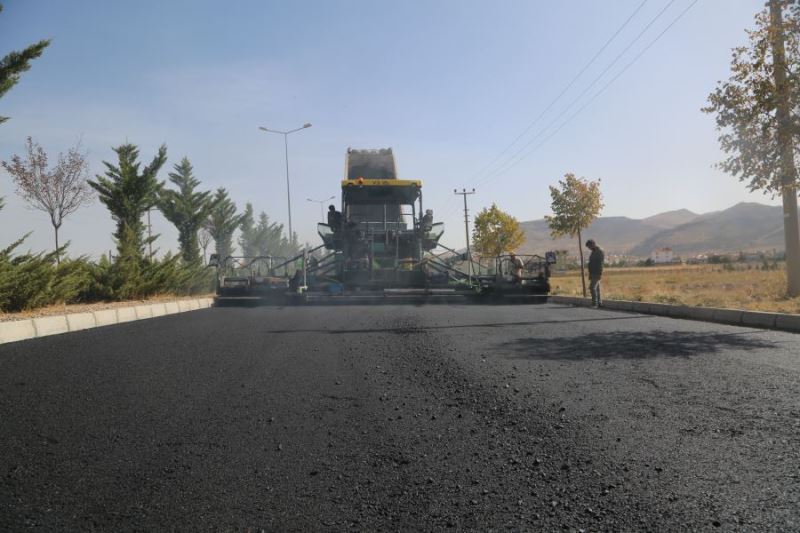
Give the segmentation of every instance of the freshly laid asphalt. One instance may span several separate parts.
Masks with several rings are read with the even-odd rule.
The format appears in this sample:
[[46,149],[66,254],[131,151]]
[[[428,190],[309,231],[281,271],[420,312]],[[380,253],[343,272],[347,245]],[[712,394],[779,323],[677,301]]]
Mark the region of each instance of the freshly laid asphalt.
[[602,530],[800,530],[800,335],[550,304],[532,305],[473,305],[216,308],[0,346],[0,531],[247,530],[251,531]]

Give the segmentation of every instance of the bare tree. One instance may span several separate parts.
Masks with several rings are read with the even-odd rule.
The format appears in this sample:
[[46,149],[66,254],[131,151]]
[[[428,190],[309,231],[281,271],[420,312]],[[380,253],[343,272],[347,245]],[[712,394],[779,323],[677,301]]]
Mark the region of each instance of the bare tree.
[[203,252],[203,261],[204,265],[207,264],[207,248],[210,243],[213,239],[211,233],[205,228],[201,228],[198,233],[198,242]]
[[25,160],[14,154],[9,162],[3,161],[2,166],[8,171],[17,187],[17,193],[30,207],[48,213],[54,230],[57,261],[60,265],[58,231],[66,217],[92,201],[93,195],[91,188],[87,185],[88,171],[87,154],[81,150],[80,142],[68,151],[66,155],[59,153],[57,163],[52,169],[48,169],[48,157],[40,145],[28,137],[26,142],[27,156]]

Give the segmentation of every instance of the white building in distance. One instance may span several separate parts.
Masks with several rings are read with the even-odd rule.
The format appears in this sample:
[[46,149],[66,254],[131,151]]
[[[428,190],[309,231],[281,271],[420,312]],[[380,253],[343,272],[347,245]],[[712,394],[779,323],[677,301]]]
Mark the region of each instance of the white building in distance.
[[650,257],[655,264],[663,264],[670,263],[674,262],[674,254],[671,248],[666,247],[656,249],[651,252]]

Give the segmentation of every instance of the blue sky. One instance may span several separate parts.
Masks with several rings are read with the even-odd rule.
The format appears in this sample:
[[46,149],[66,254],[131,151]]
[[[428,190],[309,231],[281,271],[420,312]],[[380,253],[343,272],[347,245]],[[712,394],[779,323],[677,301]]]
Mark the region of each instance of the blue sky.
[[[730,49],[742,43],[762,0],[699,0],[658,42],[569,122],[564,123],[682,12],[693,0],[648,0],[591,67],[507,155],[525,143],[545,144],[504,172],[481,172],[545,109],[640,4],[643,0],[506,1],[353,1],[281,2],[141,1],[137,2],[8,0],[0,17],[0,56],[45,37],[54,43],[0,102],[0,114],[13,117],[0,127],[0,160],[22,152],[28,134],[54,155],[80,139],[89,151],[92,175],[103,171],[102,160],[114,161],[112,147],[128,141],[138,145],[143,159],[149,160],[162,142],[168,145],[169,160],[161,179],[185,154],[206,188],[226,187],[241,208],[248,200],[275,220],[286,222],[286,197],[282,138],[258,131],[258,125],[287,130],[311,121],[314,126],[289,137],[293,223],[302,240],[317,244],[315,228],[320,206],[305,199],[338,195],[346,148],[394,147],[401,177],[424,179],[425,202],[447,226],[444,243],[463,246],[463,216],[453,188],[478,187],[470,199],[472,212],[494,202],[521,220],[538,219],[549,212],[548,186],[568,172],[602,181],[606,207],[603,214],[639,218],[682,207],[701,213],[725,208],[741,201],[777,202],[760,194],[749,194],[742,184],[712,167],[720,158],[713,118],[699,111],[718,81],[729,76]],[[0,192],[8,204],[0,214],[0,246],[31,230],[28,246],[35,250],[51,247],[51,230],[45,214],[24,208],[15,195],[9,175],[1,171]],[[66,220],[61,239],[71,241],[71,253],[96,255],[113,247],[113,224],[103,205],[96,203]],[[158,215],[153,216],[161,251],[177,247],[176,232]],[[651,28],[587,91],[590,85],[654,18]]]

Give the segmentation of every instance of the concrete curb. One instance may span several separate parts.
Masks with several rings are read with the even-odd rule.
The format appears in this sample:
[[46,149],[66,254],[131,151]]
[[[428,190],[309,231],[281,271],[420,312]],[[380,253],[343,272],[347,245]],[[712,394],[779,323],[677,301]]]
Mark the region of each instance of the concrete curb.
[[20,320],[22,321],[0,322],[0,343],[7,342],[12,342],[36,337],[36,330],[32,320]]
[[110,325],[117,324],[118,322],[117,314],[115,309],[107,309],[105,310],[96,311],[92,313],[95,319],[96,326],[99,327]]
[[130,307],[116,308],[117,323],[122,323],[137,320],[136,311],[135,307]]
[[46,336],[56,334],[65,333],[69,331],[66,315],[59,316],[50,316],[31,319],[36,330],[37,337],[42,336]]
[[86,312],[84,313],[67,314],[66,316],[69,332],[78,331],[97,327],[97,322],[94,313],[90,312]]
[[[733,325],[772,329],[793,332],[800,332],[800,315],[703,307],[695,307],[683,305],[617,300],[604,300],[604,308],[612,310],[629,311],[638,313],[719,323]],[[586,298],[567,296],[549,296],[549,302],[586,307],[591,306],[591,300]]]
[[213,298],[200,298],[202,299],[187,300],[132,306],[101,310],[90,312],[68,314],[5,322],[0,322],[0,344],[64,333],[77,331],[151,318],[177,313],[209,308],[213,302]]

